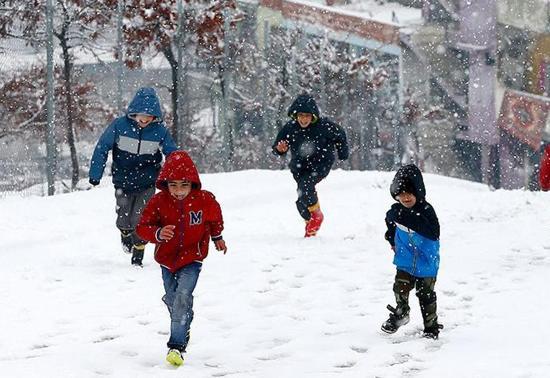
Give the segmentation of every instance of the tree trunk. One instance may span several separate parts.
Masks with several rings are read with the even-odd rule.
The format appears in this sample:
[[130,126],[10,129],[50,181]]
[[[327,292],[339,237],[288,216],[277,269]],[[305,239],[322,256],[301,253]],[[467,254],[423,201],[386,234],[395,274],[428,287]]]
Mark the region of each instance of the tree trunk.
[[79,166],[75,142],[75,138],[73,124],[74,119],[73,104],[71,78],[71,64],[68,45],[66,39],[60,37],[60,44],[62,48],[64,66],[63,70],[65,85],[65,94],[67,117],[67,123],[66,127],[67,135],[67,142],[69,146],[72,166],[71,189],[74,190],[79,180]]
[[176,145],[180,147],[183,141],[179,140],[180,132],[179,105],[179,95],[178,90],[179,84],[179,80],[178,69],[179,71],[178,63],[170,47],[168,47],[163,50],[163,54],[166,58],[171,67],[172,83],[172,87],[170,91],[173,113],[173,120],[172,135]]

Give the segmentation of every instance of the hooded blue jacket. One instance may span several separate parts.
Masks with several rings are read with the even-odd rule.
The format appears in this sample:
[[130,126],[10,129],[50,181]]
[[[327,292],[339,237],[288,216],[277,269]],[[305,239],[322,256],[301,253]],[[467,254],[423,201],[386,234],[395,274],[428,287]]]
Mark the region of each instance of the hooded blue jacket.
[[[153,88],[140,88],[128,107],[126,115],[115,119],[102,134],[96,146],[91,160],[89,174],[90,182],[99,182],[103,174],[109,151],[112,151],[112,180],[116,189],[120,189],[127,193],[138,192],[154,186],[161,166],[162,154],[166,156],[177,149],[163,121],[160,102]],[[142,129],[133,118],[136,114],[147,114],[156,117],[150,124]]]
[[416,198],[416,204],[411,208],[407,208],[399,203],[393,204],[386,216],[387,231],[385,237],[394,248],[395,253],[393,262],[399,270],[405,271],[416,277],[436,277],[438,271],[440,258],[439,254],[440,242],[439,244],[440,226],[434,209],[425,199],[426,190],[420,170],[415,165],[411,164],[400,168],[394,178],[390,188],[391,197],[395,198],[399,193],[406,192],[414,194]]

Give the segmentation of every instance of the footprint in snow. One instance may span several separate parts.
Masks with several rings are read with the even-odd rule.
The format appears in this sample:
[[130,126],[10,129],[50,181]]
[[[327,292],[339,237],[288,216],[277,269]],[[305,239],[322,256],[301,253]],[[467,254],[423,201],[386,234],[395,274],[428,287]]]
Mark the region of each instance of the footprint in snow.
[[414,330],[409,330],[405,331],[402,335],[398,336],[387,335],[392,338],[391,339],[391,343],[394,344],[400,344],[408,341],[415,340],[416,340],[422,337],[422,329],[412,329]]
[[138,356],[138,353],[134,351],[125,351],[121,352],[122,357],[123,356],[130,357],[134,357]]
[[264,361],[271,361],[289,357],[290,356],[286,353],[272,353],[264,356],[260,356],[256,357],[257,360]]
[[539,265],[544,263],[545,266],[545,264],[546,256],[541,255],[537,255],[532,257],[529,262],[530,265]]
[[355,366],[357,362],[355,361],[346,361],[346,362],[339,364],[334,365],[334,367],[341,369],[351,368],[351,367]]
[[50,345],[46,344],[36,344],[31,347],[31,350],[37,350],[44,349],[50,347]]
[[402,376],[406,377],[411,376],[415,376],[422,372],[424,369],[420,367],[415,367],[412,367],[404,369],[402,373]]
[[394,357],[394,361],[390,362],[389,365],[390,366],[398,365],[403,364],[407,362],[411,359],[411,355],[406,353],[397,353],[392,357]]
[[100,343],[114,340],[120,337],[119,335],[107,335],[100,337],[100,338],[93,341],[95,343]]
[[303,287],[302,283],[298,282],[294,282],[289,285],[291,289],[292,288],[301,288]]
[[262,294],[266,293],[272,290],[270,287],[265,287],[267,288],[264,288],[256,290],[257,293]]
[[353,345],[349,347],[351,350],[357,353],[363,354],[368,352],[368,348],[367,347],[359,346],[355,346]]
[[93,372],[97,375],[102,376],[108,376],[112,374],[110,371],[102,370],[96,370]]
[[[243,373],[249,373],[251,372],[240,371],[234,370],[236,371],[232,371],[220,372],[212,374],[212,377],[223,377],[231,375],[237,375]],[[254,376],[253,374],[252,376]]]
[[445,296],[452,297],[456,296],[457,294],[457,293],[453,291],[449,291],[443,290],[442,292]]

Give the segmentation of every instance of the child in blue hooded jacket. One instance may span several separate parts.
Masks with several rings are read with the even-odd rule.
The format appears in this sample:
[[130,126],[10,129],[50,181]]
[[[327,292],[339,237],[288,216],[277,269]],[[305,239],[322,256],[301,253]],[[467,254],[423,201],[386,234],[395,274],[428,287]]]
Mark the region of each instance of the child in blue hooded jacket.
[[125,115],[114,120],[102,134],[96,146],[90,163],[89,182],[94,186],[99,184],[104,172],[109,151],[112,151],[112,180],[115,188],[116,208],[117,216],[116,225],[121,234],[121,240],[124,252],[132,254],[131,264],[141,267],[146,243],[134,233],[143,208],[155,192],[155,182],[160,171],[163,153],[166,157],[177,148],[164,122],[159,99],[153,88],[140,88],[130,104]]
[[419,300],[424,326],[424,337],[437,339],[442,325],[438,324],[437,309],[437,298],[434,289],[439,266],[439,244],[440,228],[438,219],[434,209],[425,199],[426,191],[421,172],[413,163],[401,167],[397,172],[392,182],[390,189],[391,196],[398,202],[392,205],[386,216],[387,231],[385,235],[394,252],[393,262],[397,268],[393,289],[397,304],[395,308],[390,305],[386,306],[390,311],[389,319],[381,326],[383,332],[390,333],[395,333],[399,327],[408,323],[410,308],[408,304],[409,293],[416,285],[416,294]]

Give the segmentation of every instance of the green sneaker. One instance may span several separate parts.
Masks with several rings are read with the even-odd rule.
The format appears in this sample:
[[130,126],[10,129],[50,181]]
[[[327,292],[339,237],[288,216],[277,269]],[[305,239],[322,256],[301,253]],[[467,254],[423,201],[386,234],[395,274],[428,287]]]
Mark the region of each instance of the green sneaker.
[[172,365],[178,367],[182,365],[183,365],[184,360],[180,351],[176,349],[170,349],[167,354],[166,361]]

